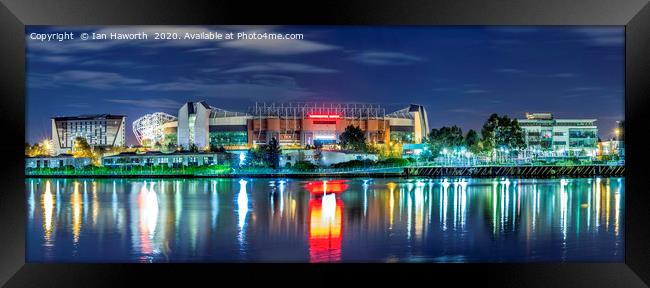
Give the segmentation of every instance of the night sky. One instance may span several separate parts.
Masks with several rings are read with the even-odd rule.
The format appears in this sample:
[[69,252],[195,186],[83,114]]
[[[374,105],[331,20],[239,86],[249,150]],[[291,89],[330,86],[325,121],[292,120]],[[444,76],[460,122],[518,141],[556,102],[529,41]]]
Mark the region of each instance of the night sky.
[[[371,103],[383,105],[388,113],[414,103],[427,107],[430,128],[457,124],[466,132],[469,128],[478,130],[491,113],[506,114],[511,117],[524,118],[524,112],[552,112],[556,118],[597,118],[600,137],[604,139],[612,136],[616,121],[624,118],[624,28],[607,26],[495,27],[470,26],[462,27],[359,27],[353,26],[225,27],[201,26],[179,27],[143,26],[69,27],[32,26],[27,28],[27,122],[26,141],[32,143],[51,137],[50,117],[102,113],[127,114],[127,144],[137,144],[130,123],[142,115],[159,111],[175,115],[183,102],[205,100],[213,106],[235,111],[244,111],[256,101],[274,102]],[[153,32],[181,32],[219,31],[223,33],[244,31],[288,33],[304,33],[304,40],[153,40]],[[79,40],[78,33],[149,31],[149,40]],[[29,39],[29,34],[69,31],[77,34],[76,40],[45,42]]]

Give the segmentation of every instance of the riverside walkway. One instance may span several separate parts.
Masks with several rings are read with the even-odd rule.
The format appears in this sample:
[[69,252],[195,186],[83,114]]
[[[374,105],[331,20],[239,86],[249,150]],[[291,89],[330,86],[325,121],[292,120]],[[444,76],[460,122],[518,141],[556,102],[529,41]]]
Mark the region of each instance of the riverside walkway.
[[599,176],[606,177],[625,176],[625,169],[624,165],[509,165],[443,166],[428,165],[418,165],[391,167],[375,167],[341,168],[337,169],[329,168],[306,170],[284,169],[234,169],[219,172],[213,171],[172,170],[174,171],[142,170],[135,171],[123,170],[95,171],[91,170],[53,171],[42,172],[36,171],[26,171],[26,177],[41,178],[166,178],[315,178],[343,178],[366,177],[380,178],[391,177],[517,177],[525,178],[572,177],[592,177]]

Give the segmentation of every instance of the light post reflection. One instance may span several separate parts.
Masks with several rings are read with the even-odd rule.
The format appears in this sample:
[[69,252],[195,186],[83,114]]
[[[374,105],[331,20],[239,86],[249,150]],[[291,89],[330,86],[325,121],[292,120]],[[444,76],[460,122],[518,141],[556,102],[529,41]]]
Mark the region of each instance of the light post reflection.
[[42,197],[42,202],[44,217],[44,221],[45,237],[46,241],[50,240],[52,229],[52,221],[54,205],[55,200],[54,196],[51,192],[50,181],[46,181],[46,187]]
[[247,181],[242,178],[239,182],[239,192],[237,196],[237,201],[238,229],[239,227],[238,234],[238,239],[241,246],[243,246],[245,242],[245,233],[246,219],[249,209],[248,204],[249,206],[249,201],[247,192],[246,187]]
[[76,243],[79,241],[79,237],[81,229],[81,219],[82,201],[81,196],[79,192],[79,182],[74,182],[74,188],[73,193],[71,199],[71,205],[73,213],[72,216],[72,230],[73,242]]
[[213,229],[216,229],[218,213],[219,213],[219,198],[216,186],[216,181],[212,180],[211,200],[212,198],[211,205],[211,213],[212,219],[211,223]]

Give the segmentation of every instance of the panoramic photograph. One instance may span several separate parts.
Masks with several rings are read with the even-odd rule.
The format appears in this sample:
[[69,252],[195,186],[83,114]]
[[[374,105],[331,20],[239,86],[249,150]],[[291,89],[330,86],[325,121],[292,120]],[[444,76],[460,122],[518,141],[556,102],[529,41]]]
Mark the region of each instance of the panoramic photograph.
[[34,263],[259,263],[413,263],[625,262],[625,127],[624,110],[625,32],[623,26],[26,26],[26,129],[25,133],[26,261]]

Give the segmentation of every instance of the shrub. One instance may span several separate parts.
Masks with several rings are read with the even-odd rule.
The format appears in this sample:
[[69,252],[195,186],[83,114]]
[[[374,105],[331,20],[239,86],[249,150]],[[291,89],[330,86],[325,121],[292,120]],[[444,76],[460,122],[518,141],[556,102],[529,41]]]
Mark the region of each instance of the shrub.
[[365,159],[367,160],[351,160],[351,161],[336,163],[329,166],[332,168],[351,168],[366,167],[370,166],[375,165],[375,162],[371,160]]
[[377,165],[384,166],[405,166],[410,164],[412,162],[407,159],[401,158],[396,158],[392,157],[394,158],[388,158],[381,160],[380,159],[377,163]]
[[300,170],[312,170],[317,168],[318,166],[308,161],[298,161],[293,165],[293,169]]

